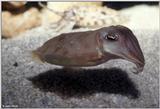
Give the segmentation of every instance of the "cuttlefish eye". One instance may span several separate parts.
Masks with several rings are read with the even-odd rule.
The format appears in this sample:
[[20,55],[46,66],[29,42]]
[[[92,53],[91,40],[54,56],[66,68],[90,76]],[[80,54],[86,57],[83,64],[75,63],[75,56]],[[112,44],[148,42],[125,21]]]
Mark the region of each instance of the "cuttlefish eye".
[[118,40],[119,37],[116,33],[115,35],[111,34],[107,34],[105,37],[105,39],[111,40],[115,41],[113,40]]

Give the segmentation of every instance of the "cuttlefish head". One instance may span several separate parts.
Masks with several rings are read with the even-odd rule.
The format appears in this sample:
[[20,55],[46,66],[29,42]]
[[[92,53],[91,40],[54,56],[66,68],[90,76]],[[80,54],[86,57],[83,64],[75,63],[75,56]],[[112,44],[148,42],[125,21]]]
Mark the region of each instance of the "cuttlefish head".
[[142,72],[145,64],[145,62],[143,54],[137,39],[136,38],[132,31],[126,27],[119,25],[115,26],[113,26],[102,28],[102,29],[100,33],[101,38],[103,42],[103,48],[104,52],[109,53],[116,56],[116,57],[127,60],[136,64],[137,68],[137,73],[140,72]]

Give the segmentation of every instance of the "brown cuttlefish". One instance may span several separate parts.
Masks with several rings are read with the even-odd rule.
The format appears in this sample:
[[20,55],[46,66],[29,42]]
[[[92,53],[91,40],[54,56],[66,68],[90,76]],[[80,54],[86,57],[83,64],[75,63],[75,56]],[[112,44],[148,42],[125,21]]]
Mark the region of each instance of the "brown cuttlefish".
[[103,63],[108,61],[112,59],[123,59],[127,60],[136,64],[137,68],[135,73],[142,72],[144,67],[145,63],[144,57],[138,41],[133,33],[129,28],[119,25],[115,26],[104,27],[97,30],[81,32],[65,33],[51,39],[46,42],[40,47],[36,50],[33,51],[33,55],[39,59],[43,62],[46,62],[51,64],[60,65],[66,67],[80,67],[95,66]]

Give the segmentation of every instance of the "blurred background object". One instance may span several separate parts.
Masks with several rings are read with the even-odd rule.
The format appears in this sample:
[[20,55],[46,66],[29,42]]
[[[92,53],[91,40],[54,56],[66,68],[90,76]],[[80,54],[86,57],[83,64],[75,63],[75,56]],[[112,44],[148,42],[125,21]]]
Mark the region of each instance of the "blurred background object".
[[[105,2],[99,1],[101,2],[42,2],[43,6],[40,6],[38,2],[20,2],[16,1],[18,2],[2,2],[2,37],[7,38],[15,37],[22,33],[35,27],[47,25],[50,29],[51,26],[53,30],[55,30],[60,27],[60,31],[63,30],[68,26],[70,30],[78,28],[96,28],[113,25],[123,25],[135,28],[138,28],[139,26],[147,24],[142,21],[144,24],[139,25],[142,23],[137,20],[139,19],[143,19],[149,16],[157,16],[158,8],[158,2]],[[155,22],[151,22],[150,26],[143,26],[144,28],[149,27],[155,27],[154,23]],[[152,17],[153,19],[152,21],[158,20],[157,19],[157,17]],[[70,23],[71,21],[75,23],[73,27]],[[143,11],[136,11],[140,9]],[[66,29],[67,30],[62,32],[65,32],[69,30],[67,29]],[[145,13],[147,13],[148,12],[147,16]]]
[[[73,18],[76,23],[76,25],[74,26],[81,27],[86,27],[93,28],[112,25],[118,24],[122,24],[125,20],[126,22],[126,17],[121,15],[120,13],[115,10],[105,7],[104,7],[98,2],[78,2],[61,2],[48,2],[47,5],[48,8],[59,12],[63,12],[65,14],[66,11],[73,11],[75,15],[71,16],[69,16],[70,18],[73,17]],[[51,23],[55,22],[61,19],[56,14],[52,12],[47,9],[45,9],[42,16],[44,17],[43,20],[44,20],[43,23],[47,23],[45,22]],[[61,16],[62,18],[64,17],[62,16]]]
[[[54,11],[47,10],[49,9],[53,10],[57,12],[60,12],[65,14],[66,11],[72,10],[74,9],[75,11],[75,8],[78,9],[77,7],[90,7],[88,6],[95,7],[100,7],[102,6],[102,2],[47,2],[47,5],[46,6],[48,9],[45,8],[42,12],[42,20],[43,18],[42,22],[43,24],[47,23],[51,23],[59,21],[63,16],[60,16],[53,12]],[[76,13],[78,12],[75,13],[77,14],[80,12]]]
[[2,5],[2,10],[14,10],[18,9],[22,7],[24,7],[24,5],[28,2],[23,1],[25,2],[21,1],[19,2],[15,2],[9,1],[11,2],[3,2]]
[[[102,6],[102,2],[49,2],[43,3],[47,5],[43,7],[40,7],[43,9],[39,9],[40,6],[39,6],[37,2],[3,2],[2,5],[2,32],[2,36],[6,38],[14,37],[17,36],[25,31],[37,26],[49,24],[50,25],[57,23],[59,25],[63,25],[61,21],[62,20],[64,20],[67,25],[71,20],[75,22],[75,26],[73,27],[85,27],[92,28],[104,26],[107,26],[115,24],[119,24],[125,20],[125,17],[120,15],[118,12],[112,9],[105,7]],[[37,11],[33,13],[30,8],[35,8],[33,9]],[[68,15],[72,12],[73,10],[73,15]],[[61,13],[61,15],[60,15],[55,12]],[[66,18],[64,17],[69,16]],[[10,26],[10,27],[7,26],[11,25]]]
[[37,2],[26,2],[16,1],[14,2],[2,2],[2,37],[5,38],[9,38],[18,36],[19,34],[23,33],[27,30],[29,30],[35,27],[40,26],[41,22],[40,10],[39,12],[40,7],[37,5],[34,4]]
[[75,6],[80,6],[78,7],[83,6],[81,7],[86,6],[94,6],[101,7],[102,6],[102,2],[101,1],[99,2],[47,2],[47,4],[48,8],[52,9],[56,11],[62,11],[63,12],[67,10],[71,9]]
[[2,12],[2,36],[5,36],[5,38],[9,38],[19,35],[21,33],[25,32],[25,31],[38,26],[41,24],[40,15],[39,11],[35,8],[32,8],[22,14],[15,15],[10,13],[9,11]]

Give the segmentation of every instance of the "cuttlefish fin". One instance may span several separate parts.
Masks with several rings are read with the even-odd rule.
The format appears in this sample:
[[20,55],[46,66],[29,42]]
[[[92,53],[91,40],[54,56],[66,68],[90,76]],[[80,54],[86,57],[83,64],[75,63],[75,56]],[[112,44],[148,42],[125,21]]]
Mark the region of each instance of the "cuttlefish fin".
[[43,61],[41,57],[40,56],[40,54],[39,56],[36,50],[32,51],[31,52],[32,57],[36,62],[40,63],[44,63],[44,59]]

